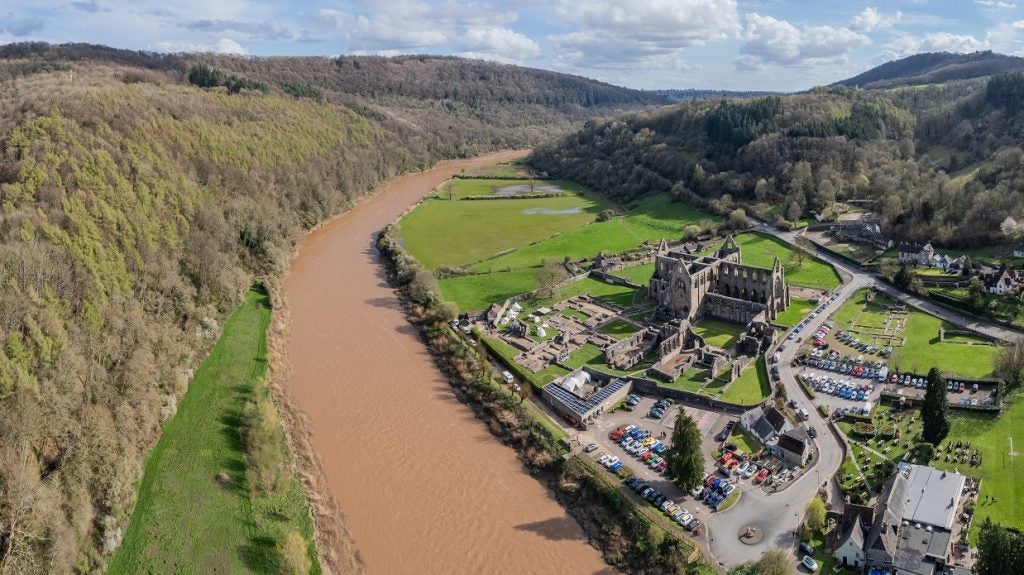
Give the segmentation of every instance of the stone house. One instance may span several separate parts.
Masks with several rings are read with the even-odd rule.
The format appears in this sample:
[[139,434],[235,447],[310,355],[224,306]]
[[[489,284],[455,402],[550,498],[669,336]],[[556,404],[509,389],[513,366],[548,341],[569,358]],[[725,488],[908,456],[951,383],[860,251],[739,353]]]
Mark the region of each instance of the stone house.
[[806,465],[811,455],[812,447],[812,442],[805,428],[801,426],[787,430],[777,437],[777,441],[772,448],[772,452],[780,459],[784,462],[788,464],[802,467]]
[[915,244],[900,243],[897,248],[899,261],[902,264],[915,266],[928,267],[932,265],[933,258],[935,255],[935,251],[931,244],[927,243],[923,246]]
[[1024,241],[1023,241],[1016,244],[1013,249],[1013,257],[1018,258],[1024,258]]
[[767,444],[792,427],[788,420],[773,406],[763,407],[759,406],[745,412],[740,416],[740,426],[762,443]]

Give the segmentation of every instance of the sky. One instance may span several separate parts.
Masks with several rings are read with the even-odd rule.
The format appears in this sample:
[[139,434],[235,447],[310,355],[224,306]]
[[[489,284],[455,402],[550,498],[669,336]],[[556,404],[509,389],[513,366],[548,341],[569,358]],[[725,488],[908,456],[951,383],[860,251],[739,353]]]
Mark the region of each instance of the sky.
[[204,51],[258,56],[370,54],[449,54],[560,71],[640,89],[692,88],[797,91],[849,77],[882,63],[922,51],[974,52],[981,49],[1024,56],[1024,0],[813,0],[484,0],[468,2],[453,0],[134,0],[4,0],[0,5],[0,43],[27,41],[98,43],[121,48],[166,52]]

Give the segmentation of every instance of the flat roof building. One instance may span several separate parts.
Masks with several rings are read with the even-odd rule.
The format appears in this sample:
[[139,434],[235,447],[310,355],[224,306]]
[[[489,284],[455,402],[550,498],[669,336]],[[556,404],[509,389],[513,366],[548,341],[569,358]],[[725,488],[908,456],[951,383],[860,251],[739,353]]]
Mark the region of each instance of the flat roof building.
[[616,378],[603,378],[581,368],[544,386],[542,394],[546,401],[557,411],[572,420],[573,424],[584,429],[602,413],[624,399],[631,389],[632,385],[629,381]]

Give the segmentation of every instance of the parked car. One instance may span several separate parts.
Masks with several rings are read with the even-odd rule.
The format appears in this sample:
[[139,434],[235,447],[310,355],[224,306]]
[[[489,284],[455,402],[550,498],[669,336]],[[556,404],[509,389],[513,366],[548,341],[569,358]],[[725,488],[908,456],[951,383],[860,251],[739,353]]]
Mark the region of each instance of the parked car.
[[816,572],[818,569],[818,565],[814,559],[809,555],[805,555],[801,561],[802,565],[811,572]]
[[800,552],[805,555],[813,556],[814,552],[814,548],[807,542],[802,541],[799,546]]
[[584,448],[584,452],[589,453],[594,451],[598,449],[598,444],[594,443],[590,443]]
[[767,468],[765,468],[760,470],[756,476],[755,475],[754,482],[757,484],[763,483],[767,478],[770,472]]
[[813,426],[808,428],[808,434],[812,439],[817,437],[818,434],[815,427],[814,428]]
[[750,464],[747,469],[743,474],[744,479],[749,479],[755,476],[758,471],[758,465]]

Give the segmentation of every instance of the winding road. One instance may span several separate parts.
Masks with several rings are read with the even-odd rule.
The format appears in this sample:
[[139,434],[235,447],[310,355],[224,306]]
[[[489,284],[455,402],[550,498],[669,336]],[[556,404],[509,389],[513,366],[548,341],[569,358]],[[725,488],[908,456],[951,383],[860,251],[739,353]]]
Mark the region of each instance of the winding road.
[[[758,558],[768,548],[795,549],[798,542],[797,535],[806,504],[818,492],[818,488],[830,480],[842,464],[844,455],[843,440],[810,403],[810,399],[797,382],[791,363],[799,347],[795,342],[783,340],[778,346],[780,374],[788,397],[807,404],[810,417],[806,425],[816,427],[819,432],[815,442],[819,457],[817,463],[783,491],[767,494],[763,490],[746,485],[741,502],[727,512],[713,515],[707,520],[710,536],[708,543],[711,551],[719,563],[727,567]],[[911,305],[950,322],[1003,341],[1016,341],[1024,337],[1021,333],[944,307],[922,298],[900,291],[858,268],[822,252],[817,252],[816,256],[836,267],[845,282],[835,291],[840,296],[825,303],[825,310],[809,320],[803,332],[812,333],[861,288],[873,287],[895,300]],[[748,546],[738,542],[738,534],[747,524],[760,527],[764,536],[760,544]],[[791,245],[795,245],[799,232],[783,231],[759,222],[755,230],[773,236]]]

